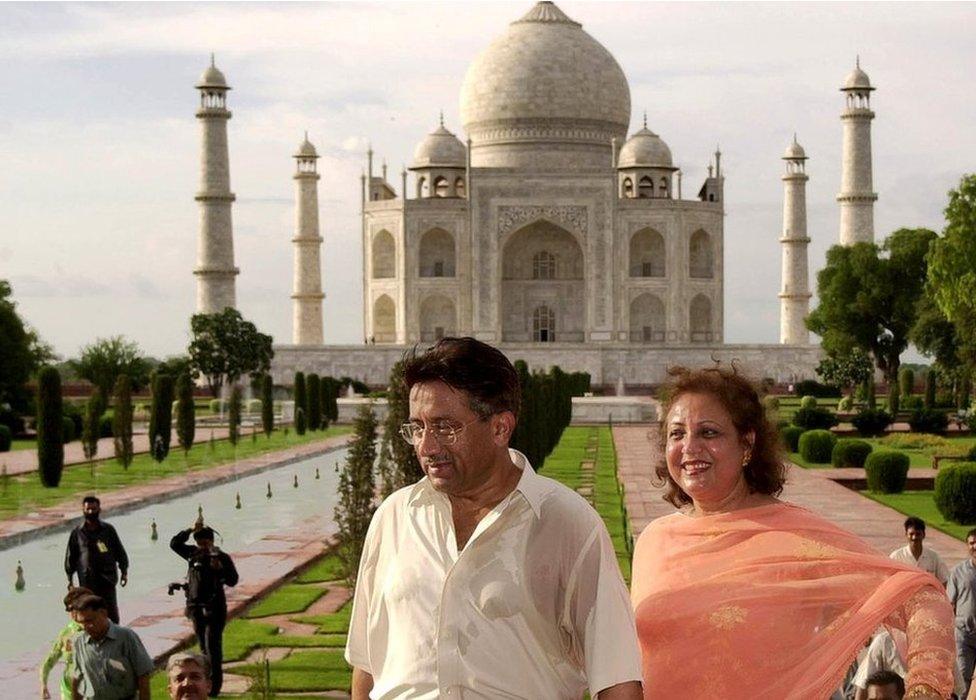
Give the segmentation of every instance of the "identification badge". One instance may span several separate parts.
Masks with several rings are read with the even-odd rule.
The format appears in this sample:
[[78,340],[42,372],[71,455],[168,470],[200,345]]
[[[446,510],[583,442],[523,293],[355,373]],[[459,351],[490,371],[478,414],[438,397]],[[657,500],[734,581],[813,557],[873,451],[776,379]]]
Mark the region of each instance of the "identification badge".
[[108,548],[104,542],[99,540],[96,544],[99,553],[104,554],[108,553]]

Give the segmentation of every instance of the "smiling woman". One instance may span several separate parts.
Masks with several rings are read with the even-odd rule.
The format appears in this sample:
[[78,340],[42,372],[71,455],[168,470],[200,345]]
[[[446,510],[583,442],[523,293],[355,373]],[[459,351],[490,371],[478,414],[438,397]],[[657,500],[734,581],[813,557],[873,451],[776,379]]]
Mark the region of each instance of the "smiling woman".
[[653,521],[639,537],[633,558],[632,597],[643,659],[645,698],[697,697],[748,698],[825,698],[837,690],[857,651],[880,624],[909,630],[908,697],[947,698],[952,686],[952,613],[940,585],[930,574],[890,560],[853,535],[806,510],[778,500],[786,475],[773,429],[766,420],[757,390],[736,371],[718,368],[696,371],[679,368],[670,371],[675,380],[664,405],[663,458],[655,473],[668,484],[667,499],[683,511]]

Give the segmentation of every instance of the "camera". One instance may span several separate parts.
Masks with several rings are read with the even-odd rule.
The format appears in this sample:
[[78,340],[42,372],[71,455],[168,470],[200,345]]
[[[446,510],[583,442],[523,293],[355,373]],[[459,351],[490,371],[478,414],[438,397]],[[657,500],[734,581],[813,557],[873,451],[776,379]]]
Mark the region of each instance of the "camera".
[[167,585],[167,594],[170,596],[174,595],[175,591],[180,590],[186,590],[186,584],[178,582],[174,582]]

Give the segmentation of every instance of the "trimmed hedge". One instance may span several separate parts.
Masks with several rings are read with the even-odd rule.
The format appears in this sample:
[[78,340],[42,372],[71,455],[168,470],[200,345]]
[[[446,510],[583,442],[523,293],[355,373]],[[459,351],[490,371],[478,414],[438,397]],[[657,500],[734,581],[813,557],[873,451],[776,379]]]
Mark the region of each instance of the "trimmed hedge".
[[801,396],[811,395],[820,398],[838,398],[842,395],[839,388],[834,386],[820,383],[815,380],[801,380],[794,385],[794,394]]
[[892,422],[892,416],[882,409],[865,408],[851,418],[851,423],[860,435],[869,437],[882,435]]
[[976,523],[976,462],[961,462],[941,468],[935,479],[934,502],[941,514],[948,520],[967,525]]
[[769,415],[774,415],[779,411],[780,405],[778,397],[770,395],[766,395],[762,400],[765,412]]
[[865,462],[866,477],[869,490],[882,493],[900,493],[904,490],[910,461],[908,455],[902,452],[891,450],[878,450],[869,454]]
[[793,424],[809,430],[823,429],[827,429],[834,426],[839,422],[835,415],[827,409],[814,407],[811,407],[798,409],[794,414],[792,420]]
[[853,410],[854,406],[854,400],[852,396],[845,396],[839,400],[837,406],[837,410],[841,412],[849,412]]
[[914,410],[909,420],[910,429],[914,432],[928,433],[940,435],[945,433],[948,427],[948,417],[946,413],[937,409],[925,408]]
[[856,439],[839,439],[833,449],[831,457],[831,463],[836,468],[843,468],[848,467],[863,468],[867,457],[872,451],[872,446],[865,441]]
[[800,409],[812,409],[817,407],[817,400],[815,396],[807,395],[808,396],[803,396],[800,402]]
[[837,440],[836,436],[828,430],[815,429],[804,432],[799,438],[798,445],[799,453],[803,460],[813,463],[830,463],[832,452]]
[[10,450],[12,445],[12,432],[8,426],[0,423],[0,452],[6,452]]
[[77,437],[75,422],[73,421],[71,416],[62,416],[62,440],[64,445],[75,440]]
[[780,435],[785,445],[789,452],[794,453],[798,451],[798,444],[800,437],[805,432],[805,429],[799,426],[789,425],[780,429]]
[[208,406],[210,413],[217,415],[225,414],[227,410],[227,402],[223,399],[213,399],[209,401]]

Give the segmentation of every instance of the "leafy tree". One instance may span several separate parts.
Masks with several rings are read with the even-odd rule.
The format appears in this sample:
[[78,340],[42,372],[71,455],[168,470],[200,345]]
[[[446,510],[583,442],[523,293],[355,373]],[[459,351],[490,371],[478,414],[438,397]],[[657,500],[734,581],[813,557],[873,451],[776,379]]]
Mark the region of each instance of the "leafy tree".
[[854,387],[871,379],[873,372],[873,365],[869,356],[859,348],[855,348],[849,352],[838,355],[829,354],[821,360],[816,369],[816,373],[825,383],[839,387],[850,395]]
[[60,375],[54,367],[46,366],[38,374],[38,400],[36,421],[39,475],[43,486],[52,488],[59,486],[64,464],[63,431],[63,410]]
[[266,436],[270,437],[274,429],[273,379],[269,374],[262,375],[261,392],[261,406],[262,428]]
[[935,408],[937,382],[938,374],[936,368],[930,368],[926,374],[925,381],[924,406],[928,409]]
[[818,274],[818,294],[820,303],[807,319],[808,328],[822,337],[824,349],[830,354],[839,355],[858,348],[870,353],[889,383],[896,381],[902,352],[907,348],[909,334],[916,322],[918,301],[926,280],[926,257],[930,244],[936,237],[935,233],[926,229],[899,229],[890,235],[880,247],[872,243],[860,243],[850,246],[834,246],[828,252],[826,265]]
[[126,340],[122,335],[108,338],[101,338],[82,348],[79,359],[69,361],[76,375],[91,382],[100,395],[104,406],[119,374],[128,374],[135,392],[148,384],[150,365],[135,342]]
[[193,338],[188,349],[193,378],[203,376],[213,396],[218,397],[223,384],[235,384],[239,378],[245,375],[255,376],[269,371],[273,353],[271,336],[260,333],[253,323],[246,321],[236,309],[227,306],[222,312],[211,314],[196,314],[191,319],[191,330]]
[[374,500],[375,486],[373,468],[376,457],[376,445],[377,423],[370,404],[362,406],[354,422],[354,438],[350,446],[347,458],[340,472],[338,488],[338,502],[334,510],[334,518],[338,528],[339,543],[337,552],[344,578],[354,587],[362,553],[365,536],[374,510]]
[[321,409],[321,394],[320,379],[319,375],[315,373],[311,373],[306,377],[307,415],[308,426],[309,430],[318,431],[321,427],[322,412]]
[[86,460],[92,461],[97,454],[98,442],[100,435],[100,422],[105,409],[105,404],[102,399],[100,393],[96,391],[90,397],[86,404],[83,420],[83,425],[81,438],[84,456]]
[[172,434],[172,407],[174,399],[174,384],[172,376],[164,373],[156,373],[152,381],[152,400],[150,412],[150,420],[148,436],[149,440],[149,450],[152,457],[156,462],[164,461],[168,455],[170,447]]
[[16,412],[23,412],[27,410],[30,398],[26,385],[31,376],[42,366],[54,360],[55,356],[50,346],[40,340],[36,332],[21,319],[16,310],[16,305],[12,300],[12,288],[6,280],[0,280],[0,359],[0,405],[9,404]]
[[944,370],[951,370],[959,366],[961,343],[955,325],[947,319],[933,297],[930,285],[927,285],[917,307],[918,317],[910,335],[910,340],[923,355],[933,358],[938,366]]
[[231,389],[230,397],[228,405],[229,437],[231,444],[236,446],[239,440],[242,408],[241,401],[241,388],[235,384]]
[[907,397],[912,395],[914,388],[915,375],[914,371],[910,368],[903,367],[900,371],[898,380],[900,394]]
[[932,244],[928,262],[927,288],[934,301],[947,320],[953,324],[959,345],[959,357],[971,373],[976,367],[976,274],[976,174],[969,174],[962,178],[957,188],[949,192],[949,201],[945,211],[946,226],[941,237]]
[[392,464],[392,491],[413,484],[423,478],[424,474],[413,447],[400,437],[400,427],[409,420],[409,393],[405,381],[405,360],[395,362],[391,369],[387,394],[388,410],[384,425],[384,438]]
[[117,460],[126,470],[131,463],[133,458],[133,406],[131,396],[131,381],[127,374],[120,374],[116,381],[114,389],[113,428],[114,455]]
[[192,371],[190,359],[187,355],[173,355],[157,363],[155,370],[159,373],[165,373],[171,375],[178,384],[181,375],[185,375],[192,379]]
[[186,365],[183,372],[176,368],[180,372],[176,376],[177,414],[176,419],[178,441],[184,452],[188,453],[194,443],[195,437],[195,406],[193,394],[193,383]]
[[297,435],[304,435],[307,427],[307,399],[305,377],[304,373],[300,371],[295,374],[293,395],[295,415],[295,427]]

